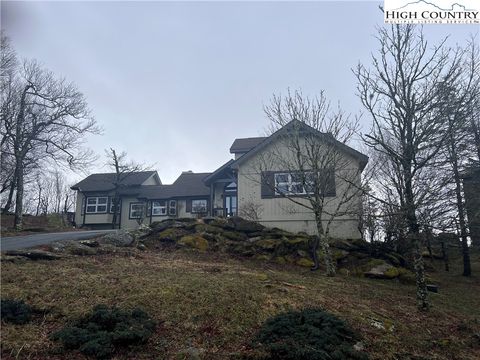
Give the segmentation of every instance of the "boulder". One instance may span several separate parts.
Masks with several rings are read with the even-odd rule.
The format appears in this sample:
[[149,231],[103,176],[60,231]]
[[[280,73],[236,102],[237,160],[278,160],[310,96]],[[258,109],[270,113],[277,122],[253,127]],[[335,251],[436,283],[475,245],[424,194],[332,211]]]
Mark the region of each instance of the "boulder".
[[33,249],[31,250],[15,250],[7,251],[5,254],[8,256],[18,257],[22,257],[27,258],[31,260],[56,260],[61,258],[62,257],[58,255],[51,252],[46,251],[42,250]]
[[240,232],[249,233],[257,232],[262,231],[265,227],[257,222],[251,221],[249,221],[237,216],[229,218],[229,222],[233,224],[235,230]]
[[265,238],[267,239],[262,239],[253,243],[256,247],[262,250],[272,252],[281,244],[281,240],[277,239],[271,239]]
[[202,237],[198,235],[186,235],[181,238],[177,243],[178,245],[185,246],[197,249],[204,252],[208,249],[208,241]]
[[131,246],[134,240],[133,236],[128,232],[123,230],[119,230],[115,232],[105,235],[101,240],[102,243],[109,244],[119,247],[126,247]]
[[209,221],[209,225],[210,225],[222,228],[223,229],[229,230],[233,230],[235,229],[235,225],[227,219],[221,218],[217,218],[210,222]]
[[295,263],[300,266],[307,267],[312,267],[314,266],[314,262],[309,258],[303,257],[298,259],[297,259]]
[[172,228],[168,228],[157,234],[153,237],[151,237],[151,239],[155,239],[162,242],[175,242],[190,233],[186,230],[178,227],[174,227]]
[[80,240],[78,243],[92,248],[99,247],[100,245],[98,241],[93,239],[88,239],[84,240]]
[[223,228],[215,226],[208,224],[198,224],[196,225],[195,226],[195,231],[199,233],[222,234],[221,233],[225,232],[225,230]]
[[71,240],[63,240],[61,241],[57,241],[51,244],[50,246],[53,251],[58,252],[82,256],[93,255],[97,254],[100,247],[100,243],[95,240],[83,240],[79,241]]
[[396,278],[400,275],[400,271],[395,267],[389,264],[385,263],[384,264],[378,265],[372,268],[368,271],[364,273],[365,276],[370,278],[385,279],[391,279]]
[[247,235],[244,234],[244,233],[232,231],[224,231],[221,235],[230,240],[237,241],[247,241],[248,239]]
[[279,238],[277,239],[287,236],[294,236],[293,234],[287,231],[277,228],[266,228],[262,230],[262,236],[266,238]]

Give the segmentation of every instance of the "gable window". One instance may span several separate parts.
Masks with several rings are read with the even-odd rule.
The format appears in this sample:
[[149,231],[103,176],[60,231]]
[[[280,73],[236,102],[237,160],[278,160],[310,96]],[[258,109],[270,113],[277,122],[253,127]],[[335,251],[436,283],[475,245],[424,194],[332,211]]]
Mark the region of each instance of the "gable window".
[[144,203],[136,202],[138,203],[130,203],[130,210],[129,217],[132,219],[139,219],[143,217],[144,217]]
[[172,216],[176,216],[177,209],[176,208],[177,203],[176,200],[170,200],[169,203],[169,215]]
[[107,211],[107,207],[108,197],[87,197],[86,212],[87,214],[100,213],[106,213]]
[[206,213],[207,211],[207,200],[205,199],[198,199],[196,200],[192,200],[192,213]]
[[160,201],[153,201],[152,204],[152,215],[155,216],[162,216],[167,214],[167,208],[166,201],[164,200]]
[[[302,175],[299,173],[275,173],[274,177],[275,183],[275,195],[299,195],[306,194],[303,184],[302,179]],[[304,174],[308,177],[309,174]]]

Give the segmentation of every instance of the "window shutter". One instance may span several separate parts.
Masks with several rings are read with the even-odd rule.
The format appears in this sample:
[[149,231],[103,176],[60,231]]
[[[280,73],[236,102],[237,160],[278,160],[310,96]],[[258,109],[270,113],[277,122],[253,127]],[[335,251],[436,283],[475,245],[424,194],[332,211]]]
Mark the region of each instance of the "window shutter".
[[261,172],[261,198],[266,198],[275,197],[275,193],[274,172],[271,171]]
[[192,200],[190,199],[186,199],[186,211],[187,213],[191,213],[192,207]]
[[335,176],[335,172],[334,169],[331,168],[326,170],[326,192],[325,196],[332,196],[332,197],[336,196]]
[[177,214],[177,201],[175,200],[169,200],[168,203],[169,210],[168,215],[171,216],[176,216]]
[[152,203],[151,201],[147,201],[147,206],[146,217],[151,217],[152,213]]

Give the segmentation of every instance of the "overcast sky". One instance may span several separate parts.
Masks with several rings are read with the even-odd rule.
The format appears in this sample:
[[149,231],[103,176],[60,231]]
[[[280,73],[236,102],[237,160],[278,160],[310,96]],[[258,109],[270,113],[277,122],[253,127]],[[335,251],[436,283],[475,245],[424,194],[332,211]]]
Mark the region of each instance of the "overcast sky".
[[[101,158],[91,172],[106,172],[104,150],[110,147],[126,152],[136,161],[155,165],[163,182],[170,183],[184,170],[199,172],[212,171],[231,158],[229,147],[235,138],[262,135],[268,123],[263,112],[263,105],[268,103],[273,93],[285,92],[288,87],[302,90],[305,95],[315,95],[323,88],[333,102],[339,101],[344,109],[357,114],[363,109],[355,93],[355,78],[350,70],[360,61],[368,64],[370,53],[379,46],[374,38],[376,25],[383,26],[383,15],[378,9],[379,1],[282,2],[9,2],[1,1],[2,27],[10,38],[20,57],[37,58],[44,66],[74,82],[85,95],[98,123],[104,128],[104,136],[89,136],[88,144]],[[476,25],[425,25],[427,38],[433,42],[451,34],[450,44],[464,43],[470,34],[479,33]],[[364,131],[368,130],[369,117],[363,117]]]

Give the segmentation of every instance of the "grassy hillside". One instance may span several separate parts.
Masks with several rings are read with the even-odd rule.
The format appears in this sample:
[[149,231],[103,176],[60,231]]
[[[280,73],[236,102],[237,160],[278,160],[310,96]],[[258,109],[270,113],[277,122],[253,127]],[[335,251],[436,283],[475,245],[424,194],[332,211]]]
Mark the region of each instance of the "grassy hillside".
[[146,345],[121,355],[117,359],[195,359],[190,354],[199,354],[201,359],[235,359],[254,352],[249,348],[249,340],[264,320],[273,315],[288,309],[312,306],[322,307],[344,319],[362,335],[365,349],[373,359],[480,359],[480,253],[472,255],[474,277],[468,279],[461,276],[459,259],[455,260],[450,273],[443,273],[441,263],[435,264],[438,271],[430,271],[431,280],[439,285],[440,293],[430,295],[433,307],[429,313],[419,313],[415,306],[415,287],[390,280],[374,280],[340,275],[334,278],[327,278],[320,273],[300,268],[227,258],[226,255],[180,251],[160,254],[134,251],[130,255],[114,254],[70,258],[52,262],[45,261],[12,263],[2,262],[2,297],[22,299],[38,308],[45,309],[46,314],[37,316],[32,323],[24,325],[2,324],[1,340],[2,358],[57,359],[84,358],[79,353],[65,354],[47,337],[51,332],[60,328],[67,320],[85,313],[98,303],[127,307],[142,306],[160,323],[155,334]]

